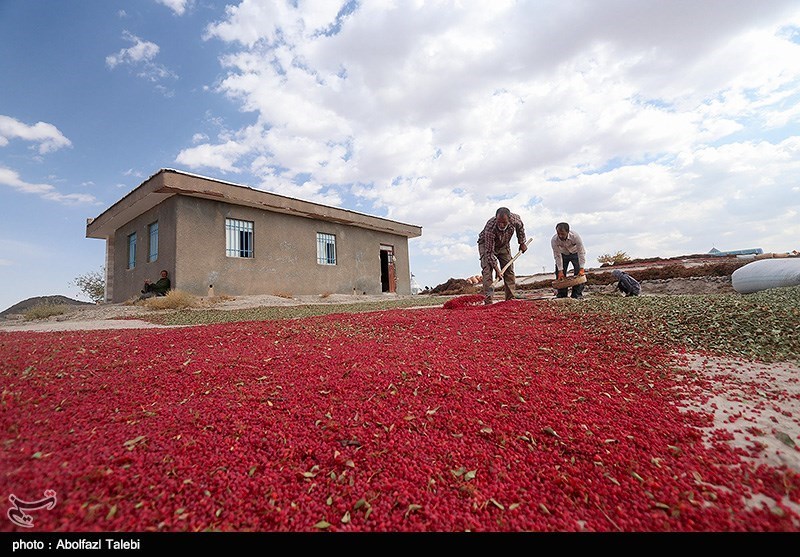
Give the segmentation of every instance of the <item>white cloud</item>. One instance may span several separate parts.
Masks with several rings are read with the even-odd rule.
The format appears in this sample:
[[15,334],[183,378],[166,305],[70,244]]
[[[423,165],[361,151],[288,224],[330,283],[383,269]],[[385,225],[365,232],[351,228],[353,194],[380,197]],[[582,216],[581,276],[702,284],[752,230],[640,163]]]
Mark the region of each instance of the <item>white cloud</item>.
[[240,172],[235,164],[248,149],[248,147],[234,141],[229,141],[225,143],[216,145],[204,144],[182,150],[176,158],[176,162],[187,166],[191,168],[210,168],[233,173]]
[[144,40],[124,30],[122,38],[134,44],[130,47],[121,49],[117,54],[108,55],[105,60],[108,67],[113,69],[121,65],[128,66],[136,71],[137,76],[152,82],[157,82],[165,79],[178,77],[172,71],[154,61],[160,50],[159,46],[152,42]]
[[115,55],[110,55],[106,57],[106,64],[112,69],[120,64],[136,64],[142,62],[150,62],[158,53],[160,49],[158,45],[149,41],[145,41],[127,31],[123,32],[123,38],[133,43],[133,47],[122,49]]
[[251,47],[261,40],[270,44],[282,41],[283,36],[288,35],[292,37],[311,37],[316,33],[325,29],[334,22],[336,15],[346,2],[330,0],[316,0],[304,1],[296,7],[287,2],[264,2],[257,0],[245,0],[236,5],[226,5],[226,20],[210,25],[206,32],[206,37],[217,37],[230,42],[235,42]]
[[125,176],[132,176],[138,178],[142,178],[145,176],[144,175],[141,171],[131,168],[122,173]]
[[54,125],[47,123],[39,122],[31,126],[25,124],[11,117],[0,115],[0,147],[8,145],[9,141],[17,138],[38,143],[38,153],[45,154],[66,147],[72,147],[71,143]]
[[173,11],[176,15],[181,16],[185,14],[188,9],[192,6],[194,0],[157,0],[157,2],[167,7]]
[[301,199],[329,206],[339,206],[342,202],[341,196],[335,191],[327,190],[321,184],[311,181],[300,184],[295,183],[278,176],[270,175],[266,175],[261,184],[259,189],[297,199]]
[[0,185],[8,186],[22,193],[33,194],[40,196],[41,198],[69,205],[82,204],[99,204],[98,200],[92,195],[80,193],[66,194],[60,192],[53,186],[49,184],[36,184],[26,182],[19,177],[18,173],[6,167],[0,166]]
[[[708,1],[676,4],[656,1],[624,2],[487,3],[375,1],[354,6],[343,2],[266,3],[246,0],[226,8],[224,18],[206,28],[206,39],[223,41],[234,50],[220,60],[227,74],[215,89],[255,117],[251,125],[181,152],[176,161],[192,166],[255,174],[264,188],[330,199],[347,198],[369,211],[423,227],[423,237],[412,242],[431,270],[437,263],[475,275],[477,232],[501,203],[524,215],[535,241],[520,268],[550,267],[549,240],[556,221],[573,221],[581,230],[593,256],[620,250],[642,257],[737,247],[742,244],[775,242],[777,250],[800,231],[789,217],[800,210],[796,183],[800,118],[800,46],[785,29],[800,22],[796,2]],[[308,177],[300,187],[293,182],[296,176]]]

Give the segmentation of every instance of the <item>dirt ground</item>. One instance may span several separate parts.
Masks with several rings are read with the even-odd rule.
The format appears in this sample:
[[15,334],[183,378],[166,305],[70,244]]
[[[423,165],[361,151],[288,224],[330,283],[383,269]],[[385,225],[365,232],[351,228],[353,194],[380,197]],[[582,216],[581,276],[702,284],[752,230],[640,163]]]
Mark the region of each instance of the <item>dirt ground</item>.
[[[110,303],[85,306],[73,306],[66,314],[28,321],[21,316],[9,319],[0,319],[0,331],[52,331],[85,330],[116,328],[162,328],[167,326],[154,324],[136,317],[152,314],[153,310],[142,305],[125,303]],[[331,294],[323,297],[318,295],[295,296],[291,298],[269,295],[204,298],[199,298],[200,307],[222,310],[233,310],[269,306],[284,306],[318,304],[344,304],[405,299],[416,297],[409,295],[386,294],[368,295]],[[652,296],[686,294],[717,294],[734,293],[729,277],[698,277],[642,281],[642,296]],[[549,288],[529,289],[518,287],[517,294],[528,299],[548,299],[554,296],[555,291]],[[587,298],[593,295],[620,295],[614,290],[614,285],[600,286],[587,285],[583,293]],[[501,289],[496,292],[495,299],[501,301],[503,296]]]
[[[108,303],[89,306],[76,306],[70,309],[64,314],[36,320],[27,320],[22,317],[0,320],[0,331],[54,331],[87,330],[118,328],[165,328],[169,326],[155,324],[135,317],[142,317],[157,311],[140,304],[118,303]],[[388,295],[352,295],[332,294],[324,297],[315,295],[297,296],[291,298],[269,295],[203,298],[198,298],[198,309],[233,310],[270,306],[291,306],[317,304],[342,304],[376,302],[404,299],[413,296]]]
[[[800,474],[800,366],[787,363],[762,364],[730,358],[710,357],[688,353],[688,370],[700,373],[703,377],[713,381],[714,389],[707,400],[701,404],[697,402],[686,402],[685,409],[711,413],[714,425],[703,431],[708,443],[715,429],[729,432],[733,437],[729,442],[733,447],[755,452],[755,456],[743,456],[757,466],[765,464],[779,469],[783,467],[795,474]],[[774,512],[780,512],[774,501],[763,497],[754,497],[747,502],[754,507],[765,503]],[[781,503],[799,513],[800,506],[785,496]]]

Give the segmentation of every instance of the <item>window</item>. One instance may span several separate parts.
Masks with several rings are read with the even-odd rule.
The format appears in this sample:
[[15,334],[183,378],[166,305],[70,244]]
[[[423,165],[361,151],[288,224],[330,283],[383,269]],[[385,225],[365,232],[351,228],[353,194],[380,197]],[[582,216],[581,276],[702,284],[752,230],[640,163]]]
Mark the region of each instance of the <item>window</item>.
[[229,257],[237,257],[250,258],[254,257],[253,240],[253,222],[233,219],[226,219],[225,223],[226,231],[226,255]]
[[336,265],[336,250],[335,235],[322,233],[317,233],[317,260],[318,264],[327,265]]
[[135,267],[136,255],[136,242],[137,240],[135,232],[128,236],[128,269],[132,269]]
[[158,256],[158,223],[157,221],[149,225],[149,245],[148,262],[152,262],[157,260]]

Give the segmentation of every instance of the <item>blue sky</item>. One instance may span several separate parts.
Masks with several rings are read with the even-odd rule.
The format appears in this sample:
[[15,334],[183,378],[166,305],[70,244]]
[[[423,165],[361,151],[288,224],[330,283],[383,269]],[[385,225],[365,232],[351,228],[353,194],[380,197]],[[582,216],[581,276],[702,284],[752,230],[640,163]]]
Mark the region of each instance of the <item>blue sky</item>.
[[674,0],[396,2],[156,0],[0,0],[0,251],[0,310],[31,296],[59,294],[87,300],[71,281],[104,264],[104,241],[85,237],[85,224],[161,168],[181,170],[421,226],[423,237],[410,240],[412,274],[423,287],[479,273],[476,235],[501,204],[520,214],[534,243],[515,265],[518,274],[534,274],[554,267],[549,242],[557,222],[566,221],[583,236],[590,268],[601,254],[624,251],[632,257],[660,257],[757,247],[778,253],[800,249],[800,6],[795,0]]

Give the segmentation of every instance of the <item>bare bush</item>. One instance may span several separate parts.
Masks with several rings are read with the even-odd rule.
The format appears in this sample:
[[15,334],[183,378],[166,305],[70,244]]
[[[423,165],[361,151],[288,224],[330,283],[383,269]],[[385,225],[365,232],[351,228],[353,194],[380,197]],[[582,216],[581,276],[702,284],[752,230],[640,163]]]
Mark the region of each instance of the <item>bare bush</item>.
[[142,301],[143,305],[151,309],[183,309],[196,307],[200,304],[198,298],[184,291],[175,289],[168,291],[165,296],[157,296],[146,299]]
[[65,313],[70,309],[68,305],[64,304],[39,304],[31,308],[24,313],[24,318],[27,320],[31,320],[44,319],[53,316],[66,314]]
[[105,297],[105,271],[103,267],[98,271],[91,271],[77,277],[71,282],[87,295],[93,302],[98,303],[104,301]]

